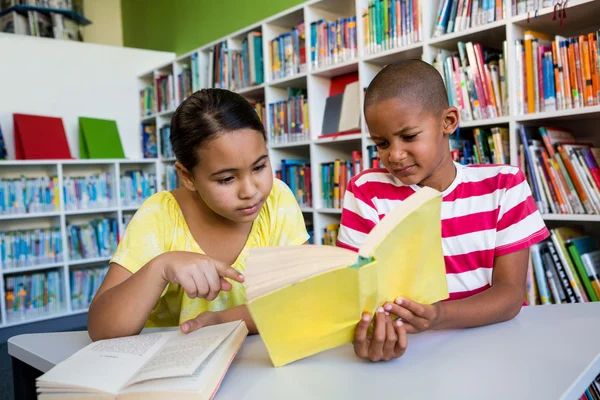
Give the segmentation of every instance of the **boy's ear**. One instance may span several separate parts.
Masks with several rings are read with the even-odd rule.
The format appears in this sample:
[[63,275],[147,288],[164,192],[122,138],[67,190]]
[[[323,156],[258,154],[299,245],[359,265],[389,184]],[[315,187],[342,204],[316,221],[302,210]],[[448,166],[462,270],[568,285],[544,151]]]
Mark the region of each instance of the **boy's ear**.
[[446,135],[450,135],[454,133],[458,127],[459,123],[459,110],[455,106],[451,106],[443,111],[442,122],[443,133]]
[[188,190],[196,192],[197,191],[193,181],[192,175],[191,174],[180,162],[176,161],[175,163],[175,167],[181,182],[184,187]]

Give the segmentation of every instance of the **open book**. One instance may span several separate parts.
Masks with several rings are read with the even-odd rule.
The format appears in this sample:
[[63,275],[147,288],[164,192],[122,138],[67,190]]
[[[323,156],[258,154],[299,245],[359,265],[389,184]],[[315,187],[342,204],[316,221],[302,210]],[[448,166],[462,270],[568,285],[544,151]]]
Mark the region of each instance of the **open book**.
[[248,333],[247,328],[243,320],[224,324],[206,327],[186,335],[178,330],[143,334],[136,336],[103,340],[90,344],[37,379],[38,399],[75,399],[80,400],[121,399],[125,400],[142,399],[146,400],[163,399],[209,399],[214,396],[230,364]]
[[279,366],[352,341],[356,326],[364,312],[372,313],[386,302],[402,296],[420,303],[430,304],[448,298],[448,292],[441,240],[441,193],[425,186],[401,203],[380,221],[367,236],[358,253],[342,248],[330,246],[295,246],[252,249],[247,260],[244,283],[250,312],[275,366]]

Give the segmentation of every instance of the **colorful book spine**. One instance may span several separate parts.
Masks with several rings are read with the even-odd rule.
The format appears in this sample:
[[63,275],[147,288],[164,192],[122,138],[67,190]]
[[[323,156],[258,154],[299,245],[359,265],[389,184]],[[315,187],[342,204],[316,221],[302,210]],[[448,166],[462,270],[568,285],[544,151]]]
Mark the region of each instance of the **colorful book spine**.
[[113,175],[107,172],[81,177],[68,176],[64,178],[63,187],[63,195],[66,210],[75,210],[112,207],[116,205],[116,200],[113,191],[114,186]]
[[241,49],[231,49],[231,66],[230,71],[231,75],[229,81],[230,82],[229,89],[234,91],[262,84],[264,80],[262,70],[263,61],[262,48],[262,32],[250,32],[243,40],[241,44]]
[[0,215],[51,212],[59,211],[59,191],[58,178],[53,176],[29,178],[23,175],[18,179],[0,179]]
[[171,164],[165,166],[165,171],[163,177],[163,186],[167,191],[171,191],[177,189],[180,185],[180,181],[175,166]]
[[341,18],[335,21],[328,21],[324,19],[311,23],[311,68],[316,69],[348,61],[357,57],[358,53],[357,40],[356,17]]
[[336,159],[335,161],[321,164],[321,184],[322,206],[325,208],[334,208],[338,209],[343,208],[343,198],[350,179],[362,171],[362,161],[358,152],[354,152],[353,156],[353,160],[346,160]]
[[60,312],[66,309],[62,287],[62,272],[55,270],[30,274],[4,276],[5,309],[7,321],[12,321],[38,317]]
[[309,139],[308,112],[308,101],[306,91],[301,89],[294,89],[288,88],[288,99],[274,103],[269,104],[268,117],[270,120],[270,130],[269,135],[271,143],[275,144],[297,142]]
[[174,110],[176,106],[175,95],[175,80],[173,74],[166,74],[158,72],[155,72],[154,80],[154,84],[156,89],[156,109],[158,112]]
[[364,47],[367,54],[375,54],[379,52],[410,45],[420,42],[423,38],[422,25],[421,20],[422,0],[369,0],[367,8],[362,11],[362,20],[364,31]]
[[307,71],[306,49],[305,42],[306,38],[304,21],[302,21],[295,26],[291,31],[280,35],[269,42],[271,61],[270,69],[273,81],[289,77]]
[[71,306],[72,310],[88,309],[105,276],[108,271],[108,266],[96,268],[74,269],[69,271],[69,277],[71,300]]
[[324,228],[323,229],[323,235],[321,241],[321,245],[326,245],[335,246],[336,244],[340,226],[339,224],[329,224]]
[[141,116],[143,117],[151,115],[156,112],[156,99],[155,94],[154,85],[149,85],[151,86],[147,86],[140,90],[140,104]]
[[157,191],[156,178],[156,174],[147,172],[142,170],[138,170],[134,171],[126,171],[121,176],[120,183],[121,205],[126,207],[131,206],[139,206],[147,199]]
[[165,125],[160,128],[161,146],[161,156],[164,158],[176,158],[171,144],[170,137],[170,132],[171,128],[170,125]]
[[78,225],[69,224],[67,227],[69,250],[69,256],[71,260],[80,260],[91,259],[101,257],[110,257],[116,250],[119,232],[117,220],[112,217],[93,220],[86,224]]
[[506,0],[441,0],[438,15],[435,26],[434,37],[438,37],[446,34],[463,31],[470,28],[481,26],[505,19],[504,13]]
[[60,228],[44,228],[42,229],[24,230],[0,232],[0,269],[7,270],[7,269],[62,262],[64,259],[63,253],[61,232]]
[[152,123],[141,123],[142,146],[143,158],[158,158],[158,151],[156,129],[156,125],[153,121]]
[[276,177],[284,182],[288,185],[295,197],[298,203],[302,207],[312,207],[312,194],[311,171],[310,160],[286,159],[281,159],[281,169],[276,170]]

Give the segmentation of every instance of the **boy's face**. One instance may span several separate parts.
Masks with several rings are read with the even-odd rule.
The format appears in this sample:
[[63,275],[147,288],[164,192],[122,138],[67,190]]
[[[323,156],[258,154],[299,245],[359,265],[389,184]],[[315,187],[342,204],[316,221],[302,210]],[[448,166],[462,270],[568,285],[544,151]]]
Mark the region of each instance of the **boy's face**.
[[454,107],[450,107],[438,114],[425,109],[419,103],[412,103],[399,98],[393,98],[368,106],[365,111],[365,116],[371,137],[377,147],[379,156],[386,169],[406,185],[428,185],[428,180],[435,175],[439,175],[441,170],[450,165],[452,166],[448,140],[448,135],[454,132],[458,124],[458,110]]

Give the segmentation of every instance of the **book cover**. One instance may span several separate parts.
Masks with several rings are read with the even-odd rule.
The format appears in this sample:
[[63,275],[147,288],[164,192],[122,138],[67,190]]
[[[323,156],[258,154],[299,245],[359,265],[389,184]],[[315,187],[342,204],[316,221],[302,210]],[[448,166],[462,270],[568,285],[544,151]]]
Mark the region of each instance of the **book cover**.
[[80,158],[85,159],[121,158],[125,158],[116,121],[102,119],[83,117],[79,117],[79,134]]

